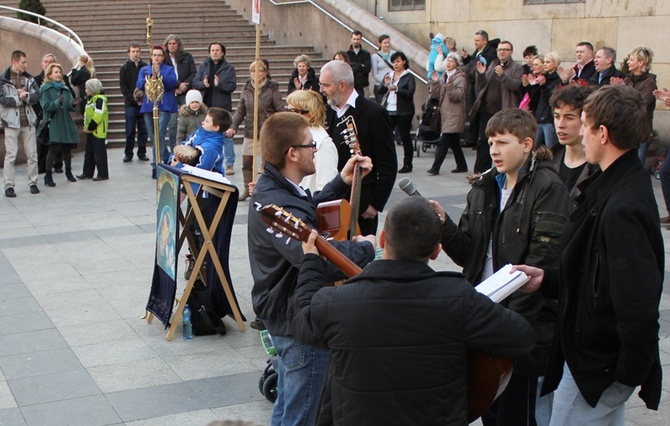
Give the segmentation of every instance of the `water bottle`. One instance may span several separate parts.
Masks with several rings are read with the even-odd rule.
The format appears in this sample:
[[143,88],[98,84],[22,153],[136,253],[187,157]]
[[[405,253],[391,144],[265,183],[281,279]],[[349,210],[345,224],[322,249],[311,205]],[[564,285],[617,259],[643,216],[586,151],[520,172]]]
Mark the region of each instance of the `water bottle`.
[[184,308],[182,316],[183,324],[183,339],[188,340],[192,339],[192,328],[191,315],[191,311],[188,304]]

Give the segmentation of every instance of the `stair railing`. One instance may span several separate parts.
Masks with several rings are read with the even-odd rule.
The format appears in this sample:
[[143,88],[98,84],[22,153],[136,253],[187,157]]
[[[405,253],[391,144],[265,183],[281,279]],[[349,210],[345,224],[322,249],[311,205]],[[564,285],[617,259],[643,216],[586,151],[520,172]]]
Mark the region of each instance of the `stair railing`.
[[[267,0],[275,6],[284,6],[308,3],[317,8],[320,12],[324,14],[330,18],[339,25],[346,29],[347,31],[352,32],[355,30],[329,12],[322,7],[311,0],[305,0],[283,1],[278,2],[274,0]],[[425,84],[429,83],[424,77],[417,74],[410,69],[409,72],[417,79]],[[366,38],[362,36],[362,40],[374,49],[374,51],[378,50],[378,46]]]
[[33,12],[21,9],[8,6],[0,5],[0,9],[4,9],[29,15],[36,17],[38,20],[37,24],[41,26],[43,21],[57,27],[61,30],[66,33],[70,41],[72,41],[79,46],[81,55],[85,53],[83,42],[77,34],[66,26],[54,20]]

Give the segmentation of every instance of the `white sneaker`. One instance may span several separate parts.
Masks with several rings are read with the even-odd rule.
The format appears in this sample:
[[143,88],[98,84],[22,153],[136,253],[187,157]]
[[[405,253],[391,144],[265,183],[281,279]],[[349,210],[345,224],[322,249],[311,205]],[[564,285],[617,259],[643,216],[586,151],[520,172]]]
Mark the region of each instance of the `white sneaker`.
[[232,166],[228,166],[225,171],[226,175],[233,175],[235,174],[234,167]]

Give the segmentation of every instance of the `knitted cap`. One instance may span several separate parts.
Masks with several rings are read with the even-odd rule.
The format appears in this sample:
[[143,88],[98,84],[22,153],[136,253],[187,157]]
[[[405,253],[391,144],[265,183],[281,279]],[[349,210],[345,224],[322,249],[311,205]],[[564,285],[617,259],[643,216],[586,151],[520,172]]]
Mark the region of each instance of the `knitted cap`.
[[96,94],[100,93],[103,89],[102,83],[97,79],[93,78],[86,81],[85,86],[92,94]]
[[193,102],[198,102],[198,103],[202,104],[203,100],[201,93],[197,90],[189,90],[186,95],[185,100],[185,104],[188,105]]

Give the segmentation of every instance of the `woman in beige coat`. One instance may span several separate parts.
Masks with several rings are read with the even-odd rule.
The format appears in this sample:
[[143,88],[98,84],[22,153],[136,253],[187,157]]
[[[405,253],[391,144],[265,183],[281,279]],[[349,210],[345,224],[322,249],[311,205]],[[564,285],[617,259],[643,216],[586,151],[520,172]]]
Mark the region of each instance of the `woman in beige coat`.
[[437,72],[433,71],[430,86],[431,96],[440,100],[441,122],[441,130],[442,134],[436,150],[434,163],[428,171],[429,175],[437,175],[449,149],[452,149],[456,163],[456,169],[452,169],[452,173],[458,173],[467,172],[468,168],[464,154],[460,145],[460,133],[464,130],[466,118],[466,93],[467,83],[464,73],[458,68],[461,63],[461,58],[458,54],[451,52],[447,55],[446,64],[446,72],[439,78]]
[[240,126],[244,121],[243,158],[243,171],[244,189],[240,196],[239,201],[246,200],[249,196],[248,185],[253,179],[253,133],[254,111],[254,81],[255,71],[259,72],[258,80],[259,86],[258,131],[259,135],[263,123],[269,116],[278,111],[283,111],[284,105],[278,84],[268,78],[268,66],[260,60],[251,63],[250,68],[251,77],[242,90],[237,108],[233,116],[232,125],[226,132],[226,136],[230,138],[234,136]]

